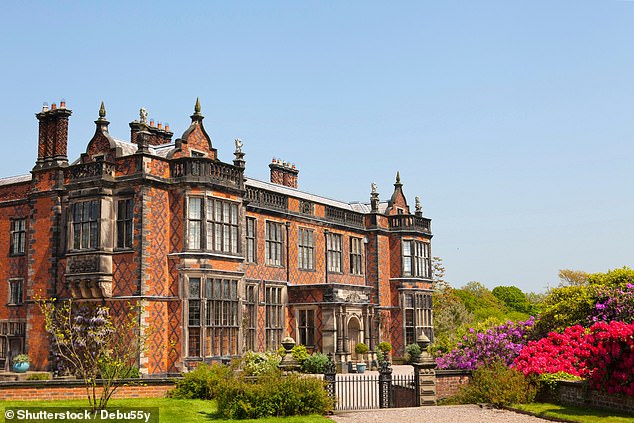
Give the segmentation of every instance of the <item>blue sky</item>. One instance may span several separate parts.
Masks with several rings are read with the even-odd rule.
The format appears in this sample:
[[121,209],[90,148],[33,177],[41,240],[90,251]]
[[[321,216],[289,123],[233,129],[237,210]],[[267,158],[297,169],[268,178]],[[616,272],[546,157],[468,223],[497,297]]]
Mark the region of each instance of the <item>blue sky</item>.
[[177,137],[186,129],[196,97],[200,97],[205,125],[222,160],[232,160],[233,138],[243,138],[249,176],[267,180],[269,160],[274,156],[296,163],[300,171],[300,189],[345,201],[369,201],[370,183],[376,181],[382,200],[390,197],[398,170],[411,205],[419,194],[425,215],[433,219],[433,254],[444,258],[448,280],[457,288],[474,279],[490,287],[513,284],[526,291],[542,291],[557,284],[557,269],[570,268],[596,272],[632,264],[634,229],[634,81],[634,1],[425,1],[406,2],[332,1],[79,2],[11,2],[4,4],[0,24],[0,114],[3,177],[27,173],[35,163],[38,125],[34,115],[43,105],[64,98],[73,112],[70,124],[69,158],[77,158],[92,136],[100,102],[105,101],[112,135],[127,140],[129,122],[137,118],[140,106],[148,108],[150,118],[169,124]]

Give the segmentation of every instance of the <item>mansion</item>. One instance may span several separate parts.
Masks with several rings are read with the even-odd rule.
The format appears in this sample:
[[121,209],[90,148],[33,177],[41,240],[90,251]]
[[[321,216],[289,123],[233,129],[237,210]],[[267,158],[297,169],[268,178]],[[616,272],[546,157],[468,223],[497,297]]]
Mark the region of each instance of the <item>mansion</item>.
[[380,341],[389,341],[397,358],[423,333],[433,340],[431,238],[431,220],[423,216],[418,196],[412,208],[407,202],[398,173],[390,198],[383,202],[372,183],[368,203],[346,203],[298,190],[298,168],[274,158],[270,165],[270,181],[248,178],[243,143],[237,138],[232,161],[222,162],[203,125],[200,103],[196,102],[189,127],[174,141],[169,127],[148,119],[145,109],[130,125],[130,141],[118,140],[109,133],[104,104],[100,107],[94,135],[79,158],[69,163],[67,156],[69,111],[63,101],[35,114],[39,123],[38,156],[30,175],[0,178],[0,285],[0,366],[7,370],[12,356],[28,352],[33,370],[49,369],[49,342],[36,298],[72,298],[78,302],[96,302],[109,306],[113,313],[122,312],[130,301],[139,301],[143,308],[142,325],[154,327],[138,360],[140,373],[153,377],[187,371],[198,363],[225,360],[248,351],[277,350],[286,335],[314,351],[333,354],[340,368],[354,358],[354,345],[364,341],[373,352]]

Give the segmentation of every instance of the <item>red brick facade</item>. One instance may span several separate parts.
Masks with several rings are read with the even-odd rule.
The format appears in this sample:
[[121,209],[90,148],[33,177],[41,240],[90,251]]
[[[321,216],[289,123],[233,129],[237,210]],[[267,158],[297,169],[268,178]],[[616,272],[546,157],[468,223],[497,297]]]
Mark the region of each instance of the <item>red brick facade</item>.
[[278,349],[280,340],[288,334],[314,351],[333,353],[340,365],[354,358],[354,344],[365,341],[373,352],[379,341],[390,341],[396,357],[423,332],[433,339],[431,305],[431,223],[422,213],[418,199],[413,213],[403,192],[399,174],[389,201],[381,202],[373,184],[369,204],[348,204],[298,190],[298,170],[293,165],[273,159],[270,182],[245,177],[246,163],[241,140],[237,140],[233,163],[221,162],[205,129],[198,101],[190,124],[181,137],[172,142],[172,133],[141,118],[131,123],[131,143],[110,136],[104,106],[100,110],[94,137],[86,142],[86,152],[70,164],[66,156],[69,111],[64,104],[36,114],[40,124],[37,161],[29,176],[0,179],[0,244],[7,248],[0,256],[0,326],[0,366],[8,367],[12,355],[27,351],[35,370],[49,369],[49,350],[42,318],[33,299],[53,297],[108,304],[114,311],[130,300],[140,301],[144,307],[142,323],[151,328],[147,351],[137,361],[142,373],[158,375],[182,372],[202,361],[223,360],[250,350]]

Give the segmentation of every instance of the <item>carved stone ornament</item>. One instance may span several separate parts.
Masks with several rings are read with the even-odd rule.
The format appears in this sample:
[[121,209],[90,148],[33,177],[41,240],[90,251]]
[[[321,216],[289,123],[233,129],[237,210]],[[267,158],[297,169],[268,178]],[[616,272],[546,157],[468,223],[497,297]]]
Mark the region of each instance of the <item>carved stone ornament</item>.
[[234,140],[235,144],[235,153],[241,153],[242,151],[243,143],[241,139],[237,138]]
[[145,124],[147,123],[148,112],[147,111],[144,107],[142,107],[139,112],[140,118],[140,123]]
[[80,256],[69,257],[68,266],[68,274],[90,273],[99,272],[99,256],[95,255],[84,255]]

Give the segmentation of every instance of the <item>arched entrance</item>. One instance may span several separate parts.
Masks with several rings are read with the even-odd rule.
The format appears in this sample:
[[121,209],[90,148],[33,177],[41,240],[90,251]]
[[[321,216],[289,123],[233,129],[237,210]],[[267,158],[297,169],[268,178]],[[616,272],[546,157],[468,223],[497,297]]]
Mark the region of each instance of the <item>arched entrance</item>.
[[355,347],[358,343],[362,342],[362,338],[361,325],[359,320],[356,316],[352,316],[348,321],[347,331],[348,339],[348,347],[347,351],[354,354]]

